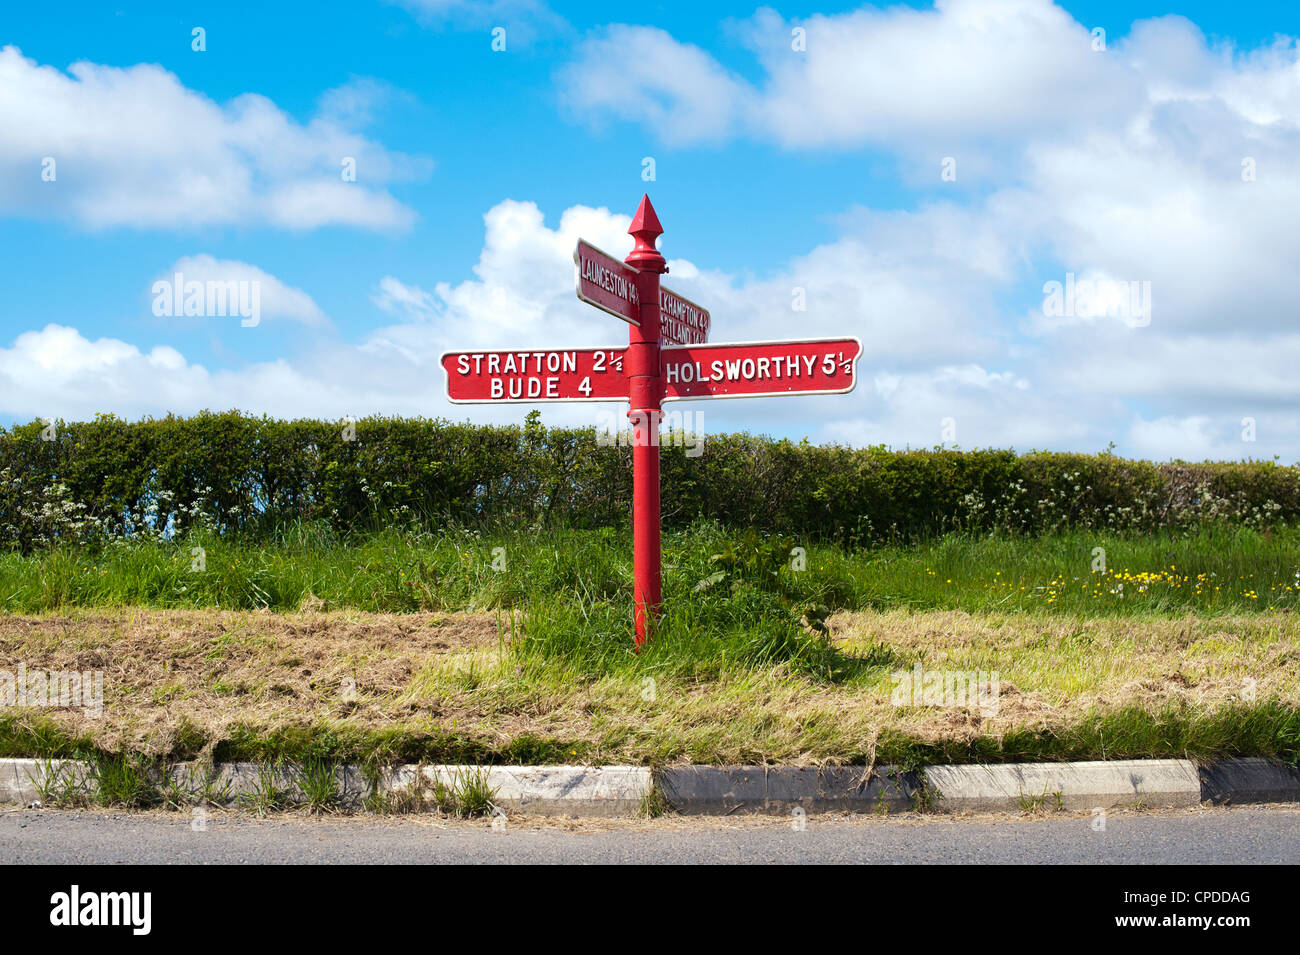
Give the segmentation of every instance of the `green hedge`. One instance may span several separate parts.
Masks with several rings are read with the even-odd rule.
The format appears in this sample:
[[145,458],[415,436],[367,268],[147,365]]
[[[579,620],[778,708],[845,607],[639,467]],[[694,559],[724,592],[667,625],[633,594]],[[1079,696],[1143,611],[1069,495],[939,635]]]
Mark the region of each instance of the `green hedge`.
[[[267,534],[290,521],[325,521],[342,532],[397,521],[436,527],[446,523],[503,522],[518,526],[555,522],[581,527],[626,524],[630,510],[630,448],[599,445],[592,429],[547,429],[534,413],[524,427],[479,426],[424,419],[364,418],[354,423],[307,420],[282,421],[230,412],[127,422],[111,416],[47,427],[38,422],[0,430],[0,546],[28,549],[53,540],[183,531],[199,522],[227,531]],[[881,447],[858,449],[732,433],[709,437],[698,457],[668,446],[661,453],[664,520],[671,527],[705,517],[729,526],[835,538],[854,543],[925,536],[957,528],[1034,533],[1075,526],[1149,530],[1226,521],[1261,527],[1294,521],[1300,510],[1300,470],[1265,462],[1156,464],[1101,455],[944,450],[891,451]]]

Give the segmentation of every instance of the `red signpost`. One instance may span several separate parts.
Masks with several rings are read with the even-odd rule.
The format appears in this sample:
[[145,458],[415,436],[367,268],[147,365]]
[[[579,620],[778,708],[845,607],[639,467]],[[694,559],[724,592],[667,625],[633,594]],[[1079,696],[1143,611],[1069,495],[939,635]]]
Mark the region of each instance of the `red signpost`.
[[648,198],[645,194],[628,229],[635,243],[625,262],[636,269],[640,301],[640,325],[629,326],[628,368],[630,419],[635,433],[644,439],[633,441],[633,572],[635,640],[639,647],[648,638],[651,617],[657,613],[661,602],[660,475],[658,432],[663,392],[660,370],[660,275],[668,271],[667,263],[656,247],[656,240],[663,230]]
[[855,337],[796,341],[706,344],[711,325],[710,312],[660,285],[660,277],[669,267],[654,243],[663,230],[648,197],[644,196],[628,230],[636,246],[622,263],[580,239],[574,254],[577,296],[628,323],[628,347],[495,351],[456,351],[444,353],[440,361],[448,377],[448,399],[457,403],[494,403],[558,401],[629,401],[633,441],[634,616],[637,646],[646,641],[661,601],[660,486],[658,429],[664,400],[845,393],[854,389],[861,344]]

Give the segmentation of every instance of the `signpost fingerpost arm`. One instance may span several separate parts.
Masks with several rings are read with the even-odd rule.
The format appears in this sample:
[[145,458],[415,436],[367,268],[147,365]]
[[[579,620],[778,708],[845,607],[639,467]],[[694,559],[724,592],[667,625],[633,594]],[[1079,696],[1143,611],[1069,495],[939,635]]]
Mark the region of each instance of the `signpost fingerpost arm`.
[[640,326],[629,325],[629,343],[625,363],[630,399],[629,421],[632,427],[633,484],[634,616],[637,647],[644,644],[661,603],[660,475],[658,432],[663,394],[660,361],[660,276],[668,270],[666,261],[654,244],[663,231],[649,198],[645,194],[628,230],[636,245],[624,262],[637,271]]

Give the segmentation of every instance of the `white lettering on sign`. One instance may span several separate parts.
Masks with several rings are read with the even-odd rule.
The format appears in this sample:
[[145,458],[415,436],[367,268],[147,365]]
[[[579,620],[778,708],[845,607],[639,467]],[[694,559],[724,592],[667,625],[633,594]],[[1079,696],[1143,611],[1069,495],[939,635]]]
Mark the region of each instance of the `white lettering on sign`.
[[480,375],[485,371],[491,375],[523,375],[530,374],[528,362],[532,361],[532,374],[540,375],[544,372],[577,372],[577,352],[557,352],[506,353],[504,357],[498,353],[474,354],[460,354],[457,358],[457,371],[461,376]]
[[531,376],[526,378],[518,378],[504,379],[496,377],[490,379],[490,395],[492,399],[559,398],[558,386],[560,381],[559,377],[549,376],[544,378]]
[[618,274],[600,264],[593,259],[581,255],[581,276],[585,279],[633,305],[639,305],[639,300],[637,286],[623,275]]
[[707,311],[684,299],[669,290],[661,288],[660,295],[661,325],[661,336],[668,341],[681,344],[702,344],[707,341],[710,324],[710,317]]

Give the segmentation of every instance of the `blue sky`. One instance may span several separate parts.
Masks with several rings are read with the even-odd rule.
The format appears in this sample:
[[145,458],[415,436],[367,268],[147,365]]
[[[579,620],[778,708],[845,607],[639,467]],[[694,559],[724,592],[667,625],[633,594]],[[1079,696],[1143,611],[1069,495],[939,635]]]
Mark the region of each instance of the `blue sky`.
[[[697,403],[706,430],[749,430],[859,444],[1045,447],[1161,458],[1300,458],[1294,277],[1297,242],[1300,8],[1292,4],[1051,3],[1046,0],[962,0],[904,5],[588,4],[414,0],[340,5],[124,3],[52,17],[39,9],[7,8],[0,23],[0,229],[7,278],[0,314],[0,423],[110,411],[127,417],[230,407],[287,416],[421,414],[488,421],[521,420],[526,408],[454,408],[443,401],[437,354],[448,347],[617,345],[626,329],[573,298],[567,254],[577,233],[621,256],[631,246],[622,229],[644,190],[663,219],[673,287],[713,309],[715,341],[853,333],[865,342],[858,391],[847,397]],[[264,321],[153,315],[151,285],[180,264],[208,277],[260,279]],[[1149,315],[1049,316],[1044,285],[1070,274],[1151,302]],[[545,420],[590,424],[592,408],[548,405]],[[340,180],[343,157],[356,158],[356,182]],[[792,289],[805,289],[808,310],[792,309]],[[505,27],[506,50],[492,50],[493,28]],[[193,28],[203,28],[206,50],[192,50]],[[643,180],[644,158],[655,159],[655,181]]]

